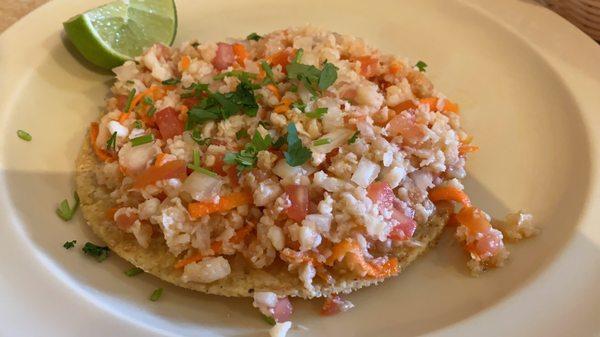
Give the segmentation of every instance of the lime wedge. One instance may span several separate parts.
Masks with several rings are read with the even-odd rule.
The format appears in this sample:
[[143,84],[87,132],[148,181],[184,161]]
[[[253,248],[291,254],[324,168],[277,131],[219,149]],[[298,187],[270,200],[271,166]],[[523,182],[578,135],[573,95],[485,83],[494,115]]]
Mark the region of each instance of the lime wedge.
[[143,49],[159,42],[168,45],[172,43],[175,37],[177,29],[177,18],[174,0],[118,0],[75,16],[63,23],[67,36],[83,56],[91,62],[103,68],[110,69],[121,64],[125,61],[141,54]]

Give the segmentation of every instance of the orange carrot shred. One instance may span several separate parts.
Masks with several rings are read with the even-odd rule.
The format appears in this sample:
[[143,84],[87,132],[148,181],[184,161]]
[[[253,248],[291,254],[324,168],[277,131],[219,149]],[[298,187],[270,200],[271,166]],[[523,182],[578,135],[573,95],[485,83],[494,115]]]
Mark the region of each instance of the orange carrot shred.
[[248,53],[244,45],[243,44],[235,43],[232,47],[235,55],[236,61],[242,66],[244,65],[244,61],[248,58]]
[[209,214],[217,212],[222,212],[227,211],[242,205],[248,204],[252,202],[252,195],[249,193],[241,191],[243,192],[234,192],[228,195],[220,197],[220,198],[218,203],[202,202],[195,202],[188,204],[188,211],[192,218],[197,218]]
[[466,144],[462,144],[459,148],[459,154],[462,155],[469,153],[477,152],[479,150],[479,146]]
[[435,187],[429,191],[429,197],[432,202],[443,201],[451,200],[452,201],[458,202],[462,204],[466,207],[470,207],[471,203],[469,198],[464,191],[458,189],[454,187],[443,186]]
[[98,123],[91,123],[90,130],[90,142],[95,153],[97,157],[101,160],[106,162],[110,162],[114,161],[114,157],[109,153],[105,150],[97,147],[96,142],[99,132],[99,127]]
[[281,95],[278,89],[275,85],[271,83],[266,86],[267,89],[273,93],[276,97],[278,101],[281,101]]
[[189,68],[191,61],[190,57],[188,55],[184,55],[181,59],[181,67],[183,71],[185,71]]
[[180,269],[184,267],[189,264],[197,262],[202,260],[205,257],[201,254],[199,253],[186,258],[182,259],[177,262],[174,266],[175,269]]

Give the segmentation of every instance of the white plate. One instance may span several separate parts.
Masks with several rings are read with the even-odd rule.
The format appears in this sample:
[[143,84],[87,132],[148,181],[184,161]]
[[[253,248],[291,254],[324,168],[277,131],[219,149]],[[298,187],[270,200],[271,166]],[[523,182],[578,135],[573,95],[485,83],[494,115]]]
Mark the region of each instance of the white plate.
[[[290,336],[413,336],[421,334],[452,336],[588,336],[600,333],[600,218],[598,173],[600,110],[600,47],[556,15],[526,1],[460,1],[438,0],[414,1],[278,1],[181,1],[179,5],[179,42],[194,36],[210,40],[308,23],[363,37],[380,49],[429,63],[428,71],[436,86],[461,105],[466,126],[482,149],[469,160],[466,186],[475,203],[497,216],[522,208],[534,213],[544,232],[538,237],[511,247],[512,257],[507,266],[476,279],[467,276],[463,254],[448,236],[442,239],[441,244],[397,278],[349,296],[358,307],[334,318],[323,318],[317,314],[320,303],[295,301],[294,321],[310,331],[295,330]],[[229,299],[177,289],[145,274],[131,279],[122,274],[129,266],[114,255],[101,265],[81,255],[80,248],[85,241],[97,241],[79,217],[65,224],[53,214],[57,202],[70,195],[73,188],[73,163],[88,124],[98,115],[111,78],[83,65],[61,42],[61,21],[102,1],[54,1],[39,8],[0,36],[0,236],[0,252],[3,262],[0,280],[0,336],[154,336],[165,335],[225,336],[263,336],[267,327],[247,299]],[[15,136],[16,129],[29,130],[34,140],[28,144]],[[148,295],[157,287],[166,288],[159,302],[148,302]],[[80,246],[66,252],[62,242],[76,238]]]

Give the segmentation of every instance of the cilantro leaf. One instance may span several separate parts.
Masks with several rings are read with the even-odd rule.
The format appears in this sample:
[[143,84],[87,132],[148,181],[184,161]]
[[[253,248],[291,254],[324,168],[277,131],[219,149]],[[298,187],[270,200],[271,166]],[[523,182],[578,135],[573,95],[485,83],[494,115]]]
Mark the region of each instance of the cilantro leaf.
[[191,136],[191,137],[198,145],[202,145],[209,144],[211,139],[209,138],[202,138],[201,134],[199,130],[193,130]]
[[116,147],[116,141],[117,131],[113,132],[111,136],[106,143],[106,149],[110,151],[115,151]]
[[265,72],[267,78],[265,79],[265,83],[275,83],[274,76],[271,66],[265,61],[264,60],[261,62],[261,66],[262,68]]
[[23,140],[26,141],[30,141],[32,140],[32,136],[27,132],[23,130],[18,130],[17,132],[17,136]]
[[251,141],[253,146],[256,151],[257,152],[258,152],[269,149],[273,143],[272,138],[270,134],[265,134],[267,135],[263,138],[260,133],[256,131],[253,136]]
[[180,79],[174,78],[170,78],[172,79],[165,80],[161,82],[164,85],[175,85],[181,82]]
[[287,131],[288,129],[287,138],[288,148],[284,153],[284,157],[289,165],[294,167],[299,166],[307,162],[310,158],[312,154],[311,150],[306,147],[304,147],[299,137],[298,136],[296,127],[293,122],[288,124]]
[[86,242],[82,250],[85,254],[91,256],[95,258],[97,262],[101,262],[105,260],[109,255],[110,250],[108,247],[104,246],[99,246],[89,242]]
[[222,73],[221,73],[213,77],[214,80],[220,80],[226,77],[235,77],[239,79],[241,80],[239,81],[246,81],[246,82],[252,79],[256,78],[257,75],[253,73],[246,72],[241,70],[234,70]]
[[236,132],[236,139],[239,140],[244,138],[248,138],[249,136],[248,132],[244,129],[240,130],[241,131]]
[[261,39],[262,37],[256,33],[254,32],[250,34],[245,38],[248,40],[252,40],[257,41]]
[[338,68],[334,65],[330,63],[326,62],[323,68],[319,77],[318,85],[321,90],[324,90],[331,86],[337,79],[337,72]]
[[154,290],[149,299],[154,302],[159,300],[162,295],[163,291],[163,288],[159,288],[155,290]]
[[273,326],[277,323],[273,317],[264,315],[265,314],[261,314],[264,321],[270,325]]
[[418,61],[415,65],[419,70],[421,72],[426,72],[426,69],[428,65],[424,62],[422,61]]
[[360,134],[359,130],[358,132],[357,130],[351,137],[348,141],[348,144],[352,144],[356,142],[357,138]]
[[244,149],[238,153],[227,153],[224,158],[224,162],[229,165],[237,165],[238,171],[242,171],[254,167],[257,161],[257,156],[258,152],[269,149],[273,144],[272,136],[268,134],[264,137],[256,130],[250,142],[246,144]]
[[127,100],[123,111],[126,113],[128,113],[131,107],[132,102],[136,93],[136,89],[134,88],[132,89],[131,89],[127,98]]
[[298,108],[297,109],[304,113],[306,108],[306,104],[301,101],[297,101],[293,103],[290,105],[294,108]]
[[80,200],[78,195],[77,192],[74,192],[74,203],[72,209],[69,205],[68,201],[65,199],[61,202],[56,210],[57,215],[62,219],[65,221],[68,221],[72,219],[75,213],[78,208]]
[[132,277],[142,273],[144,272],[144,270],[140,268],[136,267],[133,267],[123,273],[129,277]]
[[70,249],[74,247],[77,241],[75,240],[71,240],[73,241],[68,241],[63,244],[63,247],[66,249]]
[[326,108],[318,108],[314,110],[314,111],[306,113],[305,115],[310,118],[314,118],[317,119],[321,118],[327,113],[328,109]]

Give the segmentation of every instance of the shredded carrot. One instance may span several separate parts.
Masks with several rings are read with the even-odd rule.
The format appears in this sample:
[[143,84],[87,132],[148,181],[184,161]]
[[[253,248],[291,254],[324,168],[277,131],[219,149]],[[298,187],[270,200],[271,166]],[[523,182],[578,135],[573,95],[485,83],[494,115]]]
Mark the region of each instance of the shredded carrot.
[[167,157],[166,154],[161,152],[156,157],[154,165],[158,167],[164,165],[166,161],[165,161]]
[[188,211],[192,218],[197,218],[209,214],[217,212],[222,212],[227,211],[242,205],[248,204],[252,202],[252,195],[249,193],[241,191],[243,192],[235,192],[225,196],[221,196],[218,203],[202,202],[196,202],[188,204]]
[[347,253],[351,251],[355,248],[353,244],[352,240],[348,239],[345,240],[340,242],[336,244],[332,247],[332,253],[327,259],[325,263],[328,265],[332,266],[335,262],[339,262]]
[[129,118],[130,114],[131,113],[121,113],[121,116],[120,114],[118,122],[122,124]]
[[463,207],[460,211],[456,216],[458,222],[468,228],[469,231],[473,233],[483,233],[488,231],[492,227],[485,215],[480,209],[473,207]]
[[271,83],[266,86],[267,89],[273,93],[276,97],[278,101],[281,101],[281,95],[278,89],[275,85]]
[[284,113],[288,111],[292,102],[293,101],[287,98],[283,98],[281,101],[282,103],[276,106],[275,106],[273,111],[277,113]]
[[[454,103],[447,99],[445,99],[444,102],[444,107],[442,112],[450,112],[459,113],[459,108],[458,104]],[[434,97],[429,97],[427,98],[423,98],[419,101],[422,103],[428,104],[431,111],[437,111],[438,98]]]
[[181,59],[181,67],[183,71],[185,71],[189,68],[191,61],[190,57],[188,55],[184,55]]
[[98,147],[97,148],[96,142],[99,132],[99,127],[98,123],[91,123],[90,130],[90,142],[95,153],[97,157],[101,160],[106,162],[110,162],[114,161],[114,157],[107,151]]
[[186,266],[186,265],[200,261],[204,258],[204,255],[203,255],[199,253],[180,260],[174,265],[175,270],[176,269],[180,269]]
[[441,186],[443,187],[435,187],[429,191],[429,197],[432,202],[443,201],[451,200],[462,204],[466,207],[470,207],[471,203],[469,198],[464,191],[458,189],[453,187],[447,187]]
[[402,71],[402,65],[399,63],[394,61],[394,62],[391,63],[389,67],[390,73],[394,75],[400,72],[401,69]]
[[403,102],[395,106],[394,106],[390,108],[397,112],[401,112],[406,110],[413,109],[417,108],[417,106],[412,100],[408,100]]
[[236,233],[231,237],[229,241],[232,243],[236,244],[242,242],[249,233],[253,230],[254,226],[252,225],[247,225],[236,231]]
[[242,66],[244,65],[244,61],[248,58],[248,53],[244,45],[242,44],[236,43],[232,46],[236,59],[236,61]]
[[260,81],[261,81],[266,77],[266,73],[262,67],[260,67],[259,72],[257,76],[257,80]]
[[160,180],[175,178],[183,180],[187,177],[187,173],[186,162],[183,160],[173,160],[167,162],[160,166],[150,166],[136,177],[135,181],[132,187],[135,189],[140,189],[150,184],[152,184]]
[[477,152],[479,150],[479,146],[466,144],[462,144],[459,148],[459,154],[462,155],[469,153]]

